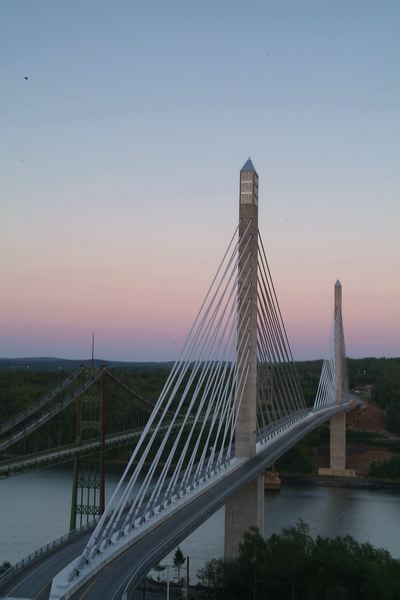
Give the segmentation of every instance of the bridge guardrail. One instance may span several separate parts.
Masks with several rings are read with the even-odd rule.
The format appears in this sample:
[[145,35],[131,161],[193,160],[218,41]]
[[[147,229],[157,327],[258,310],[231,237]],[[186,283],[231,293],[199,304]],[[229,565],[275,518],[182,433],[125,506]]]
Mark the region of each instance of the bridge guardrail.
[[[73,445],[68,445],[56,447],[49,452],[47,449],[36,453],[30,457],[29,455],[25,455],[11,459],[0,460],[0,479],[5,478],[16,472],[22,473],[28,468],[33,468],[43,466],[49,464],[58,464],[61,462],[68,462],[77,454],[89,452],[100,443],[94,439],[89,439],[79,446]],[[138,428],[130,430],[108,434],[105,440],[105,446],[110,447],[131,439],[140,435],[143,430]],[[181,421],[175,423],[173,427],[176,428],[181,426]],[[188,418],[188,425],[193,421]],[[148,431],[153,432],[155,428],[152,428]],[[164,426],[161,430],[168,426]]]
[[51,552],[55,548],[61,546],[78,537],[87,531],[95,527],[99,519],[99,516],[93,520],[45,545],[28,555],[11,567],[0,576],[0,588],[13,578],[17,573],[40,558]]
[[[0,460],[0,478],[2,470],[8,467],[19,466],[23,467],[25,462],[36,465],[47,461],[44,459],[58,458],[64,456],[66,461],[70,460],[76,454],[91,450],[100,444],[97,438],[92,438],[87,440],[79,445],[73,444],[68,444],[52,448],[51,451],[47,450],[43,450],[30,455],[24,455],[9,459]],[[122,439],[138,436],[143,430],[138,428],[130,430],[108,434],[105,440],[105,445],[112,445],[119,442]]]

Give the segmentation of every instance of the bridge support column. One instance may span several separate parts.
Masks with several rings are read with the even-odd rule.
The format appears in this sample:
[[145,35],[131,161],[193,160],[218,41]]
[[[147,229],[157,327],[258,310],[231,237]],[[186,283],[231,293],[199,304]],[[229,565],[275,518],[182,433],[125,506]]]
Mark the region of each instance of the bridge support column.
[[264,489],[271,491],[280,491],[281,487],[281,480],[279,474],[274,465],[272,465],[272,468],[267,470],[264,474]]
[[[340,414],[331,418],[330,423],[330,468],[319,468],[319,474],[327,476],[340,476],[355,477],[355,470],[346,468],[346,414]],[[344,390],[348,388],[346,357],[345,357],[343,328],[341,308],[342,310],[342,286],[338,280],[335,285],[334,292],[335,330],[335,383],[336,389],[335,400],[336,404],[341,404],[343,400]]]
[[[242,458],[252,458],[256,452],[257,359],[257,271],[258,249],[258,175],[250,159],[242,167],[240,174],[239,234],[238,321],[238,349],[237,364],[241,366],[237,375],[236,402],[238,413],[235,434],[235,456]],[[264,481],[262,476],[249,484],[226,504],[225,531],[225,558],[237,556],[244,533],[252,526],[256,526],[263,532]],[[243,389],[239,389],[243,374],[247,374]]]
[[330,465],[332,470],[345,470],[346,466],[346,414],[342,414],[334,417],[330,420]]
[[253,481],[244,488],[227,503],[225,509],[225,559],[232,559],[237,557],[239,552],[239,545],[243,540],[244,534],[251,527],[258,527],[262,535],[263,534],[264,522],[264,477],[260,476],[257,480]]
[[330,423],[330,468],[319,468],[318,475],[329,476],[355,477],[356,473],[354,469],[350,469],[346,468],[346,414],[342,414],[331,418]]

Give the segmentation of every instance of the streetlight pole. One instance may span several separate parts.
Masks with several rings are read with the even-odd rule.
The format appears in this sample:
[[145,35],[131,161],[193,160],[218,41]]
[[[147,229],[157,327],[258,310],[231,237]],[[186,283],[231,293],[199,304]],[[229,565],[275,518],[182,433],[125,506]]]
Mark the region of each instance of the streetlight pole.
[[171,566],[167,565],[167,600],[170,600],[170,587],[169,589],[170,583],[170,576],[169,571],[170,567]]
[[186,600],[189,600],[189,584],[190,586],[189,577],[189,556],[187,556],[186,559]]
[[170,600],[170,565],[168,564],[161,564],[159,565],[162,569],[166,569],[167,571],[167,597],[166,595],[167,600]]
[[253,600],[257,599],[256,598],[256,568],[257,554],[255,550],[254,561],[254,569],[253,588]]

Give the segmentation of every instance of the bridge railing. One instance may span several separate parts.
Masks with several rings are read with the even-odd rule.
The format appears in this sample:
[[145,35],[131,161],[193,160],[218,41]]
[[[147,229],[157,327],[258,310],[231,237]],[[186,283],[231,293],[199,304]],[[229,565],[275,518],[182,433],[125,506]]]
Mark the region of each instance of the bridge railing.
[[291,415],[283,417],[259,431],[257,435],[257,443],[263,445],[273,437],[274,437],[310,414],[312,408],[305,408],[297,411]]
[[[43,450],[30,454],[18,456],[8,459],[0,460],[0,478],[2,471],[8,467],[12,468],[13,466],[18,465],[22,466],[26,463],[35,465],[43,462],[48,459],[64,457],[66,461],[70,460],[75,454],[93,450],[98,446],[100,442],[97,438],[90,438],[79,445],[73,444],[67,444],[55,447],[50,450]],[[130,430],[113,433],[106,436],[105,445],[111,445],[123,438],[129,438],[141,435],[142,427]]]
[[[83,442],[79,445],[65,445],[56,447],[50,450],[46,450],[40,451],[32,455],[23,455],[10,459],[0,460],[0,479],[8,477],[11,474],[21,473],[30,468],[40,467],[45,465],[64,463],[69,461],[78,454],[82,454],[90,452],[99,445],[99,439],[92,438]],[[136,437],[139,437],[143,430],[142,428],[135,429],[108,434],[105,439],[105,447],[112,447],[119,444]],[[175,429],[182,425],[179,420],[174,426]],[[160,427],[161,432],[166,427]],[[154,431],[153,427],[150,431]]]
[[57,539],[52,541],[33,552],[28,555],[11,567],[0,576],[0,588],[13,578],[19,572],[40,558],[52,552],[56,548],[68,543],[75,538],[77,538],[86,532],[94,528],[97,523],[99,518],[98,517],[93,520],[70,532]]

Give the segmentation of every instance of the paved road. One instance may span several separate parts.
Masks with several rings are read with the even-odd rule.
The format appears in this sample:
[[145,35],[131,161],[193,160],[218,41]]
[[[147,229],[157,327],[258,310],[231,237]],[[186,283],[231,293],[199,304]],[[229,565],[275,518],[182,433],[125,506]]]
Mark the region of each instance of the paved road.
[[[344,407],[335,407],[321,411],[297,424],[288,434],[280,436],[258,454],[214,485],[211,489],[200,494],[178,512],[171,516],[111,562],[85,584],[71,597],[75,600],[121,600],[124,591],[133,589],[153,565],[160,561],[165,555],[175,547],[240,489],[253,480],[305,435],[336,414],[354,409],[356,404],[349,404]],[[23,572],[7,587],[0,589],[0,594],[8,594],[15,597],[47,600],[52,577],[79,554],[87,539],[87,535],[65,547],[57,550],[45,559],[39,561]]]
[[260,475],[300,439],[307,433],[325,421],[329,417],[343,411],[335,408],[315,416],[307,422],[301,422],[287,435],[277,439],[273,444],[240,467],[213,487],[211,492],[206,492],[196,498],[185,507],[170,517],[167,521],[122,554],[96,575],[77,592],[71,597],[75,600],[97,600],[101,598],[109,600],[120,600],[125,590],[129,591],[133,589],[153,565],[160,561],[165,555],[175,547],[240,489]]
[[62,568],[76,557],[83,549],[92,531],[84,533],[81,537],[75,539],[65,546],[58,548],[52,553],[36,561],[28,568],[22,571],[12,580],[7,584],[0,588],[0,598],[4,597],[23,598],[46,600],[48,599],[52,579]]

